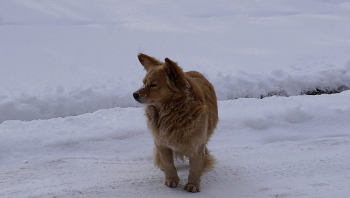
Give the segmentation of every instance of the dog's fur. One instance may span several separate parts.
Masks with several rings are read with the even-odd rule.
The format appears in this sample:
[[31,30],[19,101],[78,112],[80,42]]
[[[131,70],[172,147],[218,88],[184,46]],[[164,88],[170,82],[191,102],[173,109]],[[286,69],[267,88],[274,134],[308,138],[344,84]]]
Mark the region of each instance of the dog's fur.
[[153,136],[155,145],[154,154],[154,164],[165,172],[165,185],[172,187],[177,186],[180,180],[174,165],[174,156],[183,160],[185,157],[189,159],[190,167],[188,181],[184,188],[190,192],[200,192],[200,179],[202,175],[213,167],[215,160],[210,154],[206,145],[216,127],[218,120],[218,115],[216,94],[212,85],[203,75],[195,71],[183,72],[182,68],[175,62],[167,58],[162,62],[154,58],[144,54],[139,54],[138,57],[140,62],[144,67],[147,73],[143,81],[143,87],[136,91],[133,95],[138,102],[146,104],[145,113],[148,120],[148,127],[151,131]]

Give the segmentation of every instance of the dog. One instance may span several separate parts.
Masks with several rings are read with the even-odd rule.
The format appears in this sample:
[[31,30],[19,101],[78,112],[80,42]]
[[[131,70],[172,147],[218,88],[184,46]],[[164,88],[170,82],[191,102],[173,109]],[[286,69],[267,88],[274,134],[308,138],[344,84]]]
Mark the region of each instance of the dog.
[[146,104],[145,110],[145,114],[147,118],[147,124],[152,134],[155,146],[154,151],[154,165],[164,171],[165,179],[165,185],[171,187],[176,187],[179,183],[180,179],[174,164],[174,158],[185,160],[185,158],[189,159],[190,169],[189,171],[188,182],[183,188],[189,192],[199,192],[200,188],[201,176],[206,172],[212,169],[216,160],[209,152],[206,145],[218,123],[218,113],[216,93],[211,83],[200,73],[195,71],[183,72],[182,68],[175,62],[167,58],[162,62],[153,57],[141,53],[137,56],[147,73],[143,80],[143,86],[137,91],[133,93],[133,96],[138,103]]

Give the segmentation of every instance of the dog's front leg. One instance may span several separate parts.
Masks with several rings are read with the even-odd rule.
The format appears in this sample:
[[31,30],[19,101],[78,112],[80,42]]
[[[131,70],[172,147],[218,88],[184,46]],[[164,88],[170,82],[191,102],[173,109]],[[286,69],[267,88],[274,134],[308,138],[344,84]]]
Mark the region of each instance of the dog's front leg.
[[201,152],[200,154],[191,156],[189,159],[190,165],[189,175],[188,178],[188,182],[185,186],[184,189],[188,191],[189,192],[198,192],[200,191],[200,187],[201,177],[203,173],[203,162],[204,156]]
[[180,180],[178,176],[177,171],[174,164],[174,158],[172,149],[166,147],[160,146],[155,146],[158,148],[156,148],[159,154],[160,159],[163,166],[165,178],[165,185],[167,185],[169,187],[176,187],[178,184]]

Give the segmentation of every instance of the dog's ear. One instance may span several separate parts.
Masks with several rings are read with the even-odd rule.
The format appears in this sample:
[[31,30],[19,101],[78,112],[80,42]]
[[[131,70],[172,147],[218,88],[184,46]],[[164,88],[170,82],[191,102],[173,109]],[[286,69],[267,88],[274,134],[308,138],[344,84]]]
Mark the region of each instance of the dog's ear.
[[167,58],[165,58],[165,71],[167,74],[169,78],[179,90],[184,90],[187,86],[188,83],[187,82],[185,78],[185,75],[181,67],[175,62]]
[[155,66],[160,66],[158,65],[164,64],[155,58],[141,53],[138,56],[138,58],[140,62],[144,67],[146,71],[148,71]]

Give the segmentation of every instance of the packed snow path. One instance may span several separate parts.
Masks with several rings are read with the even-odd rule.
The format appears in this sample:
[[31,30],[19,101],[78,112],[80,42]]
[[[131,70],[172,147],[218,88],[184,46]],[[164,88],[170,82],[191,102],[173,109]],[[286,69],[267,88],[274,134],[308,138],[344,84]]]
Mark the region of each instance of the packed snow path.
[[[350,177],[350,158],[348,151],[350,144],[349,120],[350,116],[350,90],[339,94],[314,96],[282,97],[274,97],[262,99],[241,99],[219,102],[220,122],[214,136],[208,146],[218,161],[214,169],[203,176],[202,191],[195,197],[347,197],[350,192],[348,181]],[[188,163],[176,163],[181,180],[179,187],[172,189],[163,185],[163,173],[153,166],[152,153],[153,143],[152,138],[146,127],[142,108],[115,108],[108,110],[101,110],[93,113],[72,117],[27,122],[15,121],[7,121],[0,125],[1,164],[0,169],[1,186],[0,197],[150,197],[182,197],[188,193],[181,189],[186,182],[188,171]]]

